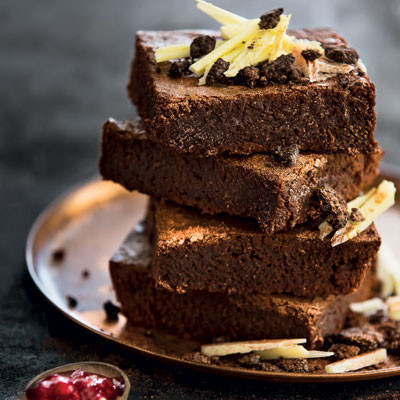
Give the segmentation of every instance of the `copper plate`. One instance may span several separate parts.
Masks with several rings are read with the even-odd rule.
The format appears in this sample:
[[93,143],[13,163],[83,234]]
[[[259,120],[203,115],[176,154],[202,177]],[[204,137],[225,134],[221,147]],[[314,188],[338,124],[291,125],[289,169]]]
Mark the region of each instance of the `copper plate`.
[[[400,365],[395,365],[389,368],[340,374],[315,374],[255,371],[250,369],[203,364],[185,359],[184,354],[199,349],[199,343],[183,341],[173,336],[159,333],[147,338],[144,329],[127,327],[125,318],[121,317],[117,323],[107,323],[102,306],[106,300],[113,300],[114,296],[108,273],[108,260],[134,226],[143,217],[146,196],[136,193],[129,193],[116,184],[97,180],[79,186],[57,200],[42,213],[32,228],[28,238],[26,255],[29,272],[34,282],[47,299],[64,314],[77,323],[97,334],[148,357],[179,365],[184,367],[212,373],[252,379],[293,382],[332,382],[368,380],[400,375]],[[384,242],[400,257],[399,235],[400,231],[400,199],[397,195],[397,205],[377,220],[378,228]],[[393,168],[385,168],[385,177],[395,181],[400,192],[400,172]],[[66,296],[72,296],[78,300],[78,306],[72,310],[68,307]],[[64,257],[62,262],[56,262],[53,257],[53,252],[64,249]],[[89,277],[85,278],[81,275],[85,270],[89,271]]]

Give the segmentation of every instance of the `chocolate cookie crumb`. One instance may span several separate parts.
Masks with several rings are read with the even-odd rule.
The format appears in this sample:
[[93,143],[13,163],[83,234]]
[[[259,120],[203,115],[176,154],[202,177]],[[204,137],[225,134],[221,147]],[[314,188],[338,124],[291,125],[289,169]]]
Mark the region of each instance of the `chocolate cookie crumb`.
[[83,279],[85,279],[89,278],[90,274],[90,271],[86,269],[84,270],[83,270],[81,275]]
[[66,298],[68,305],[69,308],[72,309],[76,308],[78,304],[78,301],[73,296],[67,295]]
[[208,85],[212,85],[216,83],[226,83],[230,80],[226,77],[225,78],[224,72],[228,70],[230,63],[225,61],[221,58],[220,58],[216,60],[216,61],[212,66],[207,76],[206,80],[206,84]]
[[65,250],[61,248],[56,250],[52,253],[52,259],[54,263],[61,263],[65,258]]
[[357,52],[354,48],[343,46],[325,46],[325,53],[326,57],[335,61],[339,63],[352,64],[358,63],[359,56]]
[[301,52],[302,57],[308,61],[313,61],[321,57],[321,53],[320,53],[316,50],[310,49],[306,49]]
[[103,307],[105,311],[107,316],[107,320],[111,321],[115,321],[118,320],[118,315],[120,311],[120,307],[119,307],[111,302],[112,301],[108,301],[104,303]]
[[347,208],[347,204],[344,198],[338,195],[336,191],[329,186],[328,185],[324,185],[317,190],[317,195],[319,202],[320,209],[325,213],[332,214],[328,217],[328,221],[332,226],[335,230],[339,229],[343,227],[347,224],[349,218],[349,214]]
[[215,37],[210,36],[206,35],[202,35],[193,39],[193,40],[190,46],[190,54],[192,58],[199,58],[211,52],[215,47],[216,41]]
[[382,320],[375,328],[384,336],[385,340],[385,348],[392,350],[400,350],[400,322],[389,319]]
[[301,71],[294,65],[295,59],[291,53],[287,55],[282,55],[275,60],[271,62],[266,62],[261,66],[261,70],[263,74],[266,78],[269,84],[282,84],[292,82],[300,82],[304,77]]
[[253,353],[249,353],[238,359],[238,361],[240,364],[249,365],[256,365],[260,363],[260,355]]
[[260,71],[257,67],[251,66],[242,69],[239,73],[240,79],[244,86],[246,86],[250,88],[254,88],[258,83],[260,76]]
[[274,149],[273,154],[275,159],[283,164],[283,165],[288,166],[292,166],[296,164],[298,160],[299,156],[299,149],[298,145],[294,144],[287,146],[279,146]]
[[190,72],[189,68],[191,64],[189,60],[188,59],[184,59],[184,60],[172,62],[168,73],[168,76],[172,78],[179,78],[183,76],[183,75],[187,75],[191,73]]
[[354,345],[342,344],[336,343],[331,346],[328,351],[334,352],[335,354],[335,358],[338,360],[349,358],[356,356],[360,353],[360,349],[359,347]]
[[260,362],[259,366],[258,364],[258,369],[267,372],[281,372],[282,370],[282,369],[275,365],[269,362]]
[[337,336],[337,341],[341,343],[358,346],[362,352],[366,352],[375,350],[383,345],[385,339],[383,335],[371,326],[364,326],[362,327],[355,327],[346,329],[340,332]]
[[211,361],[210,357],[207,356],[200,352],[195,352],[192,356],[192,360],[195,362],[206,364],[210,364],[211,362]]
[[308,363],[306,359],[280,359],[275,361],[275,365],[287,372],[309,372],[309,368]]
[[352,208],[350,216],[350,220],[354,222],[361,222],[365,220],[365,218],[362,213],[361,213],[359,209],[355,208]]
[[278,8],[267,12],[261,15],[259,24],[259,28],[262,29],[272,29],[276,27],[280,20],[280,17],[284,10],[283,8]]

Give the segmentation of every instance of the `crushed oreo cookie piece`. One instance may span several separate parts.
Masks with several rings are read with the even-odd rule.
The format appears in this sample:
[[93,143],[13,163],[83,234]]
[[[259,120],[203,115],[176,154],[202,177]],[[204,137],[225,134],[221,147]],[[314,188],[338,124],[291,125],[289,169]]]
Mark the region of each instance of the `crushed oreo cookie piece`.
[[260,355],[253,353],[249,353],[238,359],[238,361],[240,364],[247,365],[256,365],[260,363]]
[[380,320],[380,323],[375,328],[385,337],[385,342],[384,347],[391,350],[400,350],[400,321],[395,321],[391,319]]
[[342,331],[337,335],[336,340],[341,343],[357,346],[360,348],[361,352],[366,352],[375,350],[381,347],[385,342],[385,338],[383,334],[379,332],[371,326],[366,326],[349,328]]
[[54,251],[53,251],[52,255],[52,259],[54,263],[61,263],[65,258],[65,250],[61,248]]
[[321,57],[321,52],[320,54],[317,50],[311,49],[306,49],[301,52],[301,54],[305,60],[310,61],[314,61],[319,58]]
[[322,212],[329,214],[328,221],[332,226],[335,230],[339,229],[343,227],[347,224],[349,217],[346,201],[343,197],[338,195],[336,191],[329,186],[325,185],[317,189],[317,195],[319,202],[319,206]]
[[120,311],[120,307],[119,307],[111,302],[112,301],[108,301],[104,303],[103,307],[105,311],[107,316],[107,320],[111,321],[115,321],[118,320],[118,315]]
[[355,208],[352,208],[350,216],[350,220],[354,222],[361,222],[365,220],[365,218],[362,213],[361,213],[359,209]]
[[309,367],[308,363],[306,359],[279,359],[274,362],[275,365],[287,372],[309,372]]
[[335,343],[327,350],[335,353],[335,358],[338,360],[355,357],[356,356],[360,353],[360,349],[358,346],[346,344]]
[[78,304],[78,301],[73,296],[67,295],[66,298],[68,305],[69,308],[72,309],[76,308]]
[[180,78],[184,75],[188,75],[191,73],[189,69],[191,62],[187,59],[186,59],[178,61],[172,62],[168,73],[168,76],[172,78]]
[[230,63],[226,61],[221,58],[218,58],[212,66],[207,76],[206,80],[206,84],[210,86],[211,85],[218,83],[225,84],[229,82],[229,78],[225,77],[224,73],[228,70]]
[[356,64],[359,58],[357,51],[353,48],[338,45],[334,46],[328,45],[330,46],[325,46],[325,53],[326,57],[334,61],[339,63],[352,64]]
[[260,362],[260,364],[258,364],[258,369],[267,372],[281,372],[282,370],[282,369],[270,362]]
[[239,75],[241,83],[245,86],[252,88],[256,87],[260,78],[260,70],[256,67],[252,66],[248,66],[239,71]]
[[276,27],[280,20],[280,17],[284,10],[283,8],[278,8],[267,12],[260,16],[259,28],[264,30],[268,29],[272,29]]
[[305,79],[304,76],[298,67],[295,66],[295,57],[291,54],[286,55],[282,55],[275,60],[271,62],[266,62],[261,66],[261,70],[266,79],[269,84],[282,84],[292,82],[301,82]]
[[214,50],[216,44],[216,40],[215,37],[210,36],[206,35],[202,35],[193,39],[193,40],[190,46],[190,54],[192,58],[200,58]]
[[283,146],[278,146],[274,149],[273,154],[274,158],[279,162],[286,166],[292,166],[296,164],[298,160],[299,156],[299,148],[297,144],[291,144],[293,145]]

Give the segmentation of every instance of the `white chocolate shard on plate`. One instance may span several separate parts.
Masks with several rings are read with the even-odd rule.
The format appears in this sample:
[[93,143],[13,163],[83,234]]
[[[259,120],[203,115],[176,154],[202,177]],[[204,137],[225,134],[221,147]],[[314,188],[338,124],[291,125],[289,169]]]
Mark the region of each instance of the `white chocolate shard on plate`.
[[201,345],[201,352],[206,355],[210,357],[215,356],[225,356],[233,354],[244,354],[249,353],[253,351],[258,351],[271,349],[284,346],[293,346],[299,344],[306,343],[306,338],[301,338],[297,339],[281,339],[240,342],[230,342],[213,344]]
[[381,296],[385,298],[393,294],[400,295],[400,260],[393,254],[392,250],[383,243],[380,248],[377,258],[377,276],[381,284]]
[[386,349],[379,349],[374,351],[356,356],[352,358],[346,359],[329,364],[325,366],[325,372],[330,374],[335,373],[343,373],[358,370],[370,366],[382,363],[387,361],[387,353]]
[[260,355],[260,359],[265,360],[273,360],[281,358],[289,359],[308,358],[317,358],[330,357],[334,355],[334,352],[316,351],[310,351],[302,346],[298,345],[292,346],[287,346],[268,349],[260,351],[255,352]]
[[364,217],[363,221],[348,222],[346,226],[336,231],[331,241],[332,246],[334,247],[352,239],[360,233],[367,229],[372,222],[380,215],[395,204],[395,197],[396,189],[394,183],[386,180],[383,180],[372,195],[364,204],[359,207],[359,210]]
[[385,309],[385,305],[384,301],[380,298],[374,297],[376,298],[369,299],[363,302],[351,303],[350,306],[351,311],[368,316],[372,315],[380,311]]
[[238,15],[223,9],[203,0],[197,0],[197,8],[199,9],[222,25],[236,24],[241,22],[246,21],[246,19]]

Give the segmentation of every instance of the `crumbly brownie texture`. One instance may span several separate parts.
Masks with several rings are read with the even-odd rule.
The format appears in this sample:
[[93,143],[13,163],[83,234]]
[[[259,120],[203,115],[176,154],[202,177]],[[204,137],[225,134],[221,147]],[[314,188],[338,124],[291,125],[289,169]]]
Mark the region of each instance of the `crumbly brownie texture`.
[[173,204],[151,200],[147,220],[147,224],[153,243],[152,275],[157,284],[168,289],[180,292],[191,290],[206,290],[210,292],[233,293],[278,294],[284,293],[311,298],[317,296],[327,297],[331,294],[347,294],[356,290],[364,279],[370,267],[374,262],[380,245],[380,239],[374,225],[352,240],[346,242],[340,246],[332,247],[328,238],[320,241],[318,229],[314,230],[303,225],[286,232],[281,232],[270,235],[263,234],[254,223],[229,217],[216,217],[202,216],[195,210]]
[[117,298],[121,304],[121,310],[133,325],[151,328],[175,334],[182,337],[208,341],[218,337],[224,337],[230,340],[243,340],[275,338],[289,338],[306,337],[311,348],[320,348],[323,344],[323,338],[328,335],[339,333],[343,326],[349,302],[366,300],[371,294],[372,275],[368,275],[360,289],[351,295],[343,296],[331,296],[326,299],[305,299],[288,296],[271,296],[249,295],[244,296],[215,294],[204,291],[195,291],[181,294],[156,287],[149,271],[151,249],[146,235],[141,228],[131,234],[110,261],[110,272]]
[[[348,75],[321,82],[302,84],[287,84],[258,88],[249,88],[242,86],[198,86],[198,79],[192,76],[184,76],[178,79],[169,77],[170,62],[155,64],[154,51],[159,47],[174,44],[188,44],[199,35],[218,35],[213,31],[196,30],[192,31],[142,31],[137,33],[136,54],[133,64],[128,91],[133,102],[137,107],[146,129],[152,139],[182,151],[212,154],[225,152],[243,154],[258,152],[271,152],[278,146],[298,145],[301,151],[330,152],[338,151],[371,153],[378,147],[374,137],[375,117],[375,88],[367,76]],[[345,45],[345,40],[332,30],[326,29],[292,31],[288,33],[298,37],[321,41],[324,46]]]
[[329,185],[348,201],[359,195],[360,191],[370,186],[377,175],[381,153],[378,149],[374,154],[301,154],[291,158],[289,165],[276,155],[256,154],[249,156],[234,156],[224,155],[205,157],[182,153],[158,143],[149,140],[146,133],[137,122],[120,122],[110,119],[103,127],[102,156],[100,162],[100,171],[104,178],[121,184],[130,190],[138,190],[154,197],[197,208],[202,212],[212,214],[223,213],[256,219],[263,230],[269,233],[290,228],[307,220],[310,215],[315,189],[322,185]]

